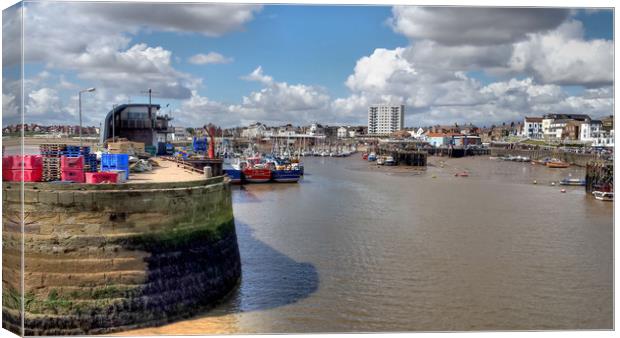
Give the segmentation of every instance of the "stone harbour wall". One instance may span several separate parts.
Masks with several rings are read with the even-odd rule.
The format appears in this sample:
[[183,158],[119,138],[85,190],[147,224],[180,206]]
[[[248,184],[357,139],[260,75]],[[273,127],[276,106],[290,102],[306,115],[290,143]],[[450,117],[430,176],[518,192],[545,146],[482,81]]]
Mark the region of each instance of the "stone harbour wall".
[[[237,286],[241,275],[240,259],[233,217],[230,187],[221,176],[192,182],[104,185],[32,183],[24,184],[24,283],[25,335],[101,334],[161,324],[188,317],[213,306]],[[3,188],[3,327],[20,335],[20,251],[21,237],[19,184],[4,183]]]

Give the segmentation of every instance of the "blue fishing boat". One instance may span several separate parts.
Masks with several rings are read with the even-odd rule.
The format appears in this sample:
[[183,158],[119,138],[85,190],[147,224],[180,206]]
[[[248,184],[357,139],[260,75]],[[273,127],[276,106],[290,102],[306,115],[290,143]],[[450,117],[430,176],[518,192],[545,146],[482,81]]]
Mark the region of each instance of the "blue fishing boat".
[[241,170],[229,168],[230,169],[223,169],[224,173],[230,178],[231,183],[235,184],[239,184],[242,183],[242,178],[243,174]]
[[562,185],[581,186],[585,186],[586,184],[586,180],[584,179],[568,178],[566,178],[560,181],[561,186]]
[[236,184],[241,184],[243,180],[243,173],[238,164],[234,164],[226,163],[225,162],[223,170],[226,175],[230,178],[231,183]]
[[298,182],[302,175],[301,170],[297,169],[286,169],[282,170],[272,170],[272,179],[276,182],[286,183],[287,182]]

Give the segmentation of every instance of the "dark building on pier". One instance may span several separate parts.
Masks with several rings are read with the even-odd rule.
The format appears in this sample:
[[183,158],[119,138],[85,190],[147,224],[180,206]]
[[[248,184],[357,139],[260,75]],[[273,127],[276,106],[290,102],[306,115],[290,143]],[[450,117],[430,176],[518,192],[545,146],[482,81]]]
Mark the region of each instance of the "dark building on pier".
[[173,119],[166,115],[158,115],[161,106],[157,104],[121,104],[112,109],[106,116],[101,134],[101,141],[104,142],[114,136],[116,138],[125,138],[131,141],[138,142],[142,142],[147,146],[156,146],[161,142],[166,142],[172,140],[167,134],[172,134],[174,131],[169,122]]

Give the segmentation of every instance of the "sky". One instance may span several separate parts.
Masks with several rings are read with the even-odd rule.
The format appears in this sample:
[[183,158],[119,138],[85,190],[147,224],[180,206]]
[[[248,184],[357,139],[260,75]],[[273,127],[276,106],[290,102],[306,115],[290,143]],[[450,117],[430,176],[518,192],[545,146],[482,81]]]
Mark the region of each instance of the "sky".
[[316,122],[332,125],[366,125],[368,105],[378,103],[405,104],[405,126],[427,126],[436,124],[471,123],[483,126],[551,113],[583,113],[598,117],[613,114],[613,11],[605,9],[364,6],[213,4],[26,2],[24,7],[15,6],[3,11],[3,121],[4,125],[19,122],[19,25],[22,12],[24,23],[24,82],[25,122],[44,124],[78,124],[77,94],[80,89],[95,87],[95,92],[82,94],[82,108],[85,124],[97,126],[114,104],[148,102],[144,92],[150,88],[154,91],[153,102],[161,104],[172,115],[176,126],[199,126],[210,123],[226,127],[246,125],[258,121],[271,125],[290,123],[301,125]]

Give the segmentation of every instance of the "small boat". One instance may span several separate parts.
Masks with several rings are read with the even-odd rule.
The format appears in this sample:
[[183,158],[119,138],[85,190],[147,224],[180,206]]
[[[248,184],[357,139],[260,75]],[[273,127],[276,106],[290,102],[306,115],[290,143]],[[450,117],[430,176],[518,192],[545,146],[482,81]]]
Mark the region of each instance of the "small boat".
[[369,157],[368,153],[363,153],[362,155],[362,159],[364,160],[368,160],[368,155]]
[[465,172],[455,173],[455,177],[467,177],[469,176],[468,172],[464,171]]
[[546,166],[549,168],[567,168],[571,165],[570,164],[562,161],[557,160],[555,161],[550,161],[546,163]]
[[255,167],[251,168],[246,168],[242,170],[244,178],[247,182],[256,183],[262,183],[267,182],[271,180],[271,170],[267,168],[262,168]]
[[586,183],[585,179],[571,178],[566,178],[560,181],[560,185],[581,186],[585,186],[586,184]]
[[368,161],[373,161],[377,160],[377,157],[375,153],[373,152],[371,152],[368,156]]
[[387,156],[385,159],[384,164],[387,166],[392,166],[396,165],[396,162],[392,156]]
[[271,172],[272,178],[275,182],[285,183],[289,183],[298,182],[300,179],[302,174],[300,169],[286,169],[284,170],[274,170]]
[[230,178],[230,182],[234,184],[238,184],[242,183],[243,174],[241,170],[232,168],[226,168],[222,170],[224,171],[224,173]]
[[613,201],[614,195],[614,193],[612,192],[597,191],[593,191],[592,194],[594,195],[595,199],[603,201]]
[[541,160],[532,160],[531,163],[534,164],[546,165],[551,159],[549,158],[545,158]]
[[376,162],[378,166],[379,165],[384,165],[385,163],[385,158],[383,157],[378,157]]

